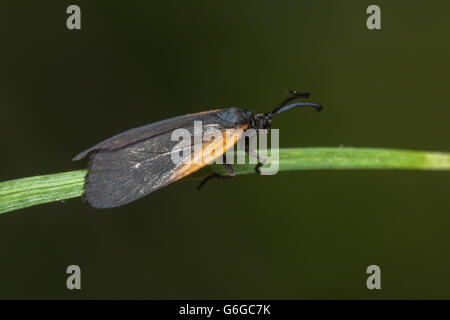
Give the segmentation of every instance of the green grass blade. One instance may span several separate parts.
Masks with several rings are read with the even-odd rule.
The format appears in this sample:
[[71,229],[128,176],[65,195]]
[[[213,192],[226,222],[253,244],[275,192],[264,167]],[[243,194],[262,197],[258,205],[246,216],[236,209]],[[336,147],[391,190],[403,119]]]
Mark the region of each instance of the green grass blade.
[[[429,152],[404,150],[363,148],[292,148],[292,149],[279,149],[279,171],[330,169],[340,170],[359,169],[390,169],[413,170],[450,170],[450,153]],[[6,212],[44,203],[68,199],[80,196],[83,190],[83,186],[86,170],[68,172],[20,179],[0,183],[0,213]],[[192,175],[187,179],[199,179],[213,172],[226,173],[221,165],[211,165]],[[246,164],[244,165],[233,165],[236,174],[254,173],[254,164]]]
[[44,203],[79,197],[82,193],[84,180],[87,170],[78,170],[74,171],[26,178],[3,182],[0,183],[0,213],[2,213],[27,207]]

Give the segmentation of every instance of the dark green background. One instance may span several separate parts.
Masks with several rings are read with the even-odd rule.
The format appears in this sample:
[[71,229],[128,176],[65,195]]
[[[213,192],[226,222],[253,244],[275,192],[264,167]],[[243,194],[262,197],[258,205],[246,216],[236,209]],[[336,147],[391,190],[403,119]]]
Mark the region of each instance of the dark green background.
[[[312,99],[325,105],[324,113],[298,110],[275,118],[272,128],[280,128],[280,146],[361,146],[450,151],[449,133],[450,5],[448,1],[168,1],[17,1],[7,0],[0,4],[0,92],[1,180],[80,169],[87,163],[70,161],[80,151],[123,130],[174,116],[226,106],[246,107],[261,112],[270,110],[285,97],[285,88],[312,92]],[[227,181],[213,181],[199,193],[194,182],[176,183],[130,205],[106,211],[89,210],[77,199],[38,206],[0,216],[0,298],[287,298],[450,298],[450,215],[449,172],[375,171],[309,171],[284,173],[269,177],[243,176]],[[82,268],[82,290],[77,292],[66,290],[66,266],[76,264]],[[76,3],[82,9],[82,31],[66,30],[66,6]],[[382,30],[370,31],[365,27],[366,7],[378,3],[382,12]],[[366,287],[366,268],[375,263],[382,269],[382,291],[369,291]]]

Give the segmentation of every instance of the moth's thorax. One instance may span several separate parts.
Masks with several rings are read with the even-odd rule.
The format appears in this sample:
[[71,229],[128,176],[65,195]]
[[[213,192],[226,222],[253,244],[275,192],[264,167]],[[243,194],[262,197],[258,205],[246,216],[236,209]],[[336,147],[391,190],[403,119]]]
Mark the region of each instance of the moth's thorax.
[[242,126],[246,126],[248,128],[262,129],[266,129],[270,127],[271,123],[271,116],[267,114],[256,114],[251,110],[242,109],[236,108],[230,108],[224,110],[220,112],[219,117],[229,122],[234,124],[238,124]]
[[260,129],[266,129],[270,128],[271,124],[271,118],[269,115],[261,113],[262,114],[255,114],[252,112],[251,119],[251,120],[249,124],[249,127]]

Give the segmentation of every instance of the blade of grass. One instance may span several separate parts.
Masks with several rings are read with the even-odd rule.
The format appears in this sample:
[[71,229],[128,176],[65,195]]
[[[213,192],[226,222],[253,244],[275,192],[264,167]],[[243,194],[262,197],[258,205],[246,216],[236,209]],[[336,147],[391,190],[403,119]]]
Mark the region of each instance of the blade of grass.
[[[360,169],[390,169],[413,170],[450,170],[450,153],[386,149],[360,148],[292,148],[292,149],[279,149],[279,171],[300,170],[335,169],[339,170]],[[0,183],[0,214],[10,211],[44,203],[79,197],[83,191],[84,178],[87,173],[86,169],[74,171],[19,179]],[[188,179],[200,179],[213,172],[226,173],[221,165],[211,165],[188,177]],[[247,164],[243,165],[233,165],[236,174],[243,174],[254,173],[254,164]],[[271,166],[270,162],[266,166]]]
[[27,207],[44,203],[68,199],[80,196],[83,190],[84,178],[87,172],[86,170],[78,170],[74,171],[47,175],[25,178],[3,182],[0,183],[0,213],[2,213]]

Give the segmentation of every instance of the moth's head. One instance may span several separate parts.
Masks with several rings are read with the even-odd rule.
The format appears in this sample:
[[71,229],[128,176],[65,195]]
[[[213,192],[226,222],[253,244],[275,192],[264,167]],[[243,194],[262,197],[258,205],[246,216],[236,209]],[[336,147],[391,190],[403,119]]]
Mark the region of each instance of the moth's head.
[[254,115],[254,127],[256,127],[258,129],[266,129],[270,128],[272,121],[272,115],[271,115],[264,113],[260,113],[262,114],[258,114]]

